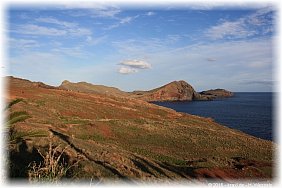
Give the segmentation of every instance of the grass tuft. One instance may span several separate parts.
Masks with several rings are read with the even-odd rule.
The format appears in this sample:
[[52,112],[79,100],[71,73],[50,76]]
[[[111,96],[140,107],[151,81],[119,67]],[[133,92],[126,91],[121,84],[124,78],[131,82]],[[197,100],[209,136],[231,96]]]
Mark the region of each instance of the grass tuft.
[[62,156],[67,148],[66,146],[61,152],[59,151],[60,145],[59,145],[54,148],[52,143],[50,140],[49,144],[49,148],[48,151],[45,155],[43,154],[38,150],[39,154],[43,157],[43,162],[38,164],[34,162],[30,163],[28,173],[29,181],[34,182],[45,182],[56,183],[63,178],[67,177],[67,172],[79,162],[77,162],[71,165],[66,162],[62,159]]

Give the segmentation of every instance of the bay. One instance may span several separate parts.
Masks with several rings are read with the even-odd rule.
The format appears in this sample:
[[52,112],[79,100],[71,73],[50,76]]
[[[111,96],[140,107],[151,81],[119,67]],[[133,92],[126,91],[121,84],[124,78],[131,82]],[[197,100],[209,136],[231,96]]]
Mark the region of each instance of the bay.
[[205,117],[211,117],[217,122],[231,128],[236,129],[251,135],[264,139],[269,140],[273,140],[273,110],[273,98],[274,94],[270,92],[236,92],[233,97],[213,100],[214,101],[188,101],[166,102],[154,102],[154,104],[171,108],[179,112],[183,112],[200,116]]

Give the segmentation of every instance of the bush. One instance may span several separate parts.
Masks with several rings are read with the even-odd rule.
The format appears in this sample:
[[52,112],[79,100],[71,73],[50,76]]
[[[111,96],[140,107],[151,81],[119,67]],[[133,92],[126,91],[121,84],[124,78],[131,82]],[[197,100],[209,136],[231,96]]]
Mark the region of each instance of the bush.
[[29,181],[34,182],[47,182],[56,183],[63,178],[67,177],[67,172],[79,162],[77,162],[71,165],[66,162],[62,157],[67,147],[63,148],[61,152],[59,151],[60,147],[60,145],[53,147],[53,145],[51,141],[49,143],[49,147],[47,152],[45,155],[43,154],[38,150],[44,161],[38,164],[34,162],[29,165],[28,175],[29,179]]

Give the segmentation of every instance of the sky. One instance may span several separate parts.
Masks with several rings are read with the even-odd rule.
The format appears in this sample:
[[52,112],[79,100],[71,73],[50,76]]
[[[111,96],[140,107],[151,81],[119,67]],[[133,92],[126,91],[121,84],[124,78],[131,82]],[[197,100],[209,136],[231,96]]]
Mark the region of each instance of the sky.
[[7,10],[8,75],[28,79],[32,81],[40,81],[50,85],[59,86],[64,79],[73,82],[85,81],[91,83],[116,87],[124,91],[147,90],[158,87],[175,80],[184,80],[193,86],[196,91],[200,91],[218,88],[222,88],[237,92],[247,91],[264,92],[272,91],[275,83],[273,72],[275,68],[274,49],[276,14],[275,7],[268,5],[238,7],[226,6],[161,6],[132,7],[119,5],[85,4],[81,3],[52,6],[9,6]]

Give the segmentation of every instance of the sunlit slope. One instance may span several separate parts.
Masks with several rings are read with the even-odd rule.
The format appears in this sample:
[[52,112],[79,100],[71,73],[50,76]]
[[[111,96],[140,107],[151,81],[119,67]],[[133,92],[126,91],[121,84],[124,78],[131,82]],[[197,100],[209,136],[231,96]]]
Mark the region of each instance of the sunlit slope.
[[110,96],[102,94],[90,94],[64,90],[43,88],[29,81],[15,78],[8,78],[7,99],[23,98],[25,102],[15,106],[13,110],[23,110],[28,112],[32,118],[16,125],[19,132],[38,131],[46,135],[46,137],[30,138],[29,147],[41,148],[48,144],[48,135],[52,135],[57,144],[69,145],[69,158],[81,158],[81,168],[78,173],[78,177],[141,179],[193,179],[204,179],[208,177],[224,179],[249,178],[270,178],[272,171],[273,153],[276,147],[272,142],[256,138],[233,129],[228,128],[217,123],[210,119],[177,112],[173,110],[145,102],[141,100]]

